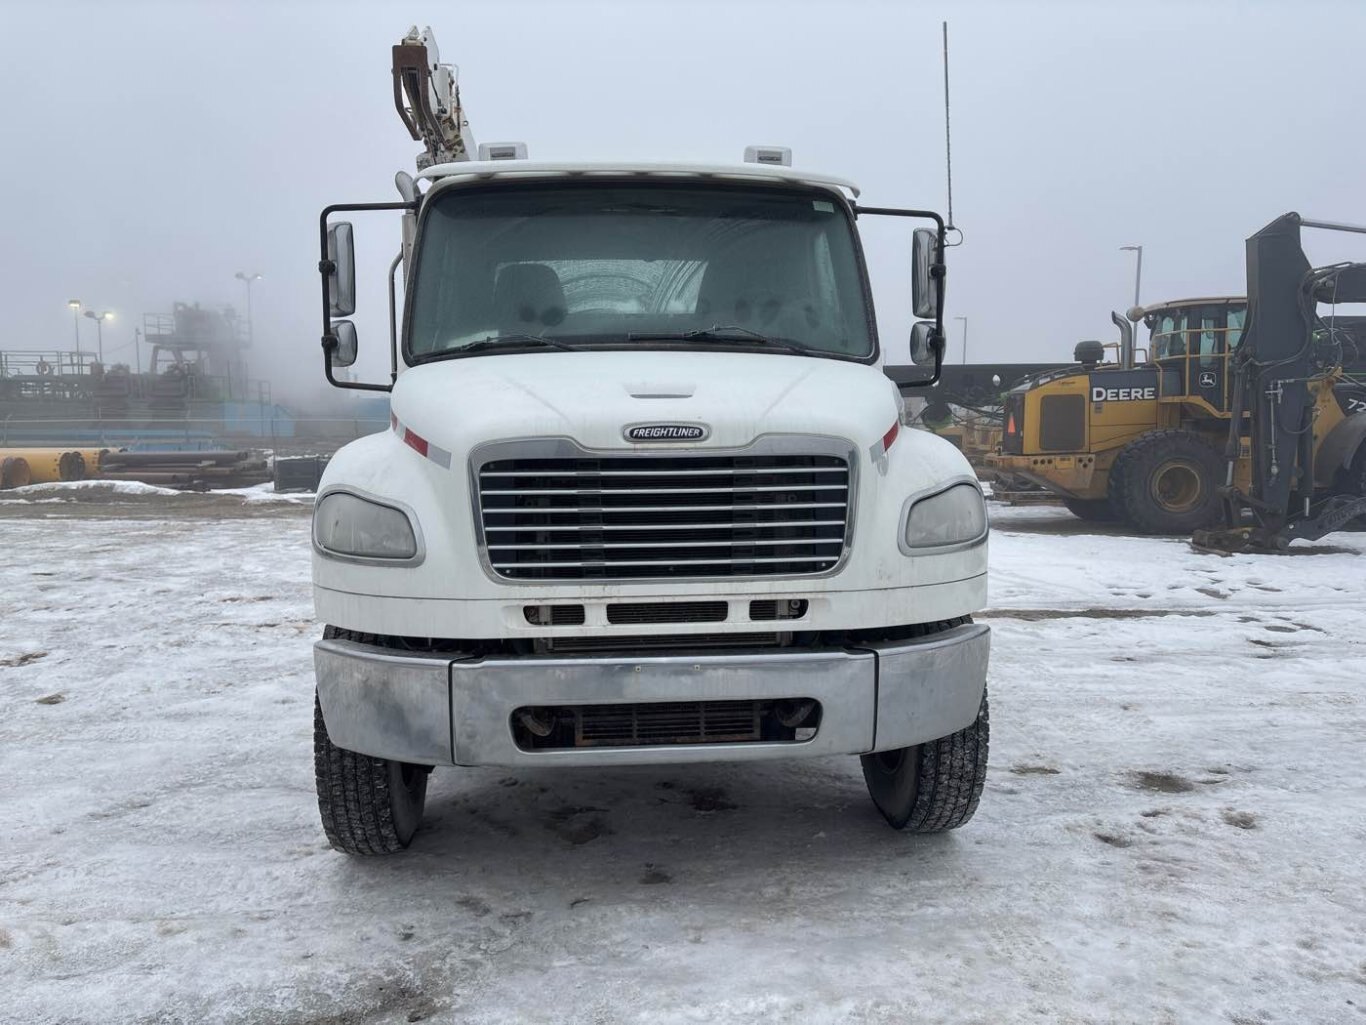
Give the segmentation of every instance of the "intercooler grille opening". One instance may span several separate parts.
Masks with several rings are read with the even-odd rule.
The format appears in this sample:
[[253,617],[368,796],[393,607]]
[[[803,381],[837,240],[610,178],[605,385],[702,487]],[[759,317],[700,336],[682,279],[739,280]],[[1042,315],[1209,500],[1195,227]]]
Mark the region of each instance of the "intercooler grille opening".
[[510,720],[517,746],[526,751],[621,746],[698,745],[727,743],[802,742],[816,735],[821,713],[820,704],[810,699],[791,698],[787,699],[644,703],[546,708],[526,707],[515,710]]
[[529,625],[556,626],[583,625],[585,621],[585,607],[579,603],[571,605],[528,605],[523,607],[524,617]]
[[645,653],[649,652],[668,653],[681,649],[692,651],[711,650],[738,651],[779,646],[790,634],[768,633],[735,633],[715,634],[699,633],[674,635],[670,634],[625,636],[549,637],[544,639],[545,652],[551,654]]
[[805,599],[768,599],[750,601],[749,612],[751,621],[768,621],[802,619],[807,613],[809,602]]
[[833,570],[845,550],[852,474],[847,459],[831,455],[702,456],[676,453],[593,458],[565,457],[494,459],[476,470],[480,521],[489,565],[499,576],[521,580],[613,579],[676,579],[735,576],[809,575]]
[[610,624],[705,623],[724,622],[728,615],[728,603],[724,601],[620,603],[607,605],[607,619]]

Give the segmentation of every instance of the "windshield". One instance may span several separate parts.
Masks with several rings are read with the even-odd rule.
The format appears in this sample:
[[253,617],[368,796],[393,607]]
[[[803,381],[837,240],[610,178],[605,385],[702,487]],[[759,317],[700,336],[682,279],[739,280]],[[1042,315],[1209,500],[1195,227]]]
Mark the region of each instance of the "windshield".
[[555,343],[566,346],[687,344],[697,347],[757,348],[778,345],[861,359],[873,355],[871,320],[850,219],[836,200],[809,192],[739,185],[591,182],[453,189],[433,200],[423,230],[409,321],[409,352],[416,358],[470,348],[496,351],[500,345]]
[[1241,340],[1246,312],[1246,304],[1234,305],[1225,304],[1169,308],[1149,316],[1151,359],[1163,359],[1199,355],[1205,363],[1217,356],[1234,351]]

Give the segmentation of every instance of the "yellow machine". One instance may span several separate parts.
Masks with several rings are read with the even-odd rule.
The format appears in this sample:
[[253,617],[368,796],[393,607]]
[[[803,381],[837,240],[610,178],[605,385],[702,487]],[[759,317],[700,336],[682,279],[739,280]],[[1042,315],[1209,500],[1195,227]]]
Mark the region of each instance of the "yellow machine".
[[[1243,297],[1216,297],[1166,302],[1129,313],[1150,328],[1149,348],[1136,360],[1132,330],[1122,317],[1112,315],[1122,334],[1119,363],[1103,364],[1105,345],[1086,341],[1077,346],[1078,365],[1024,382],[1007,394],[1001,451],[986,458],[988,467],[1031,480],[1059,496],[1070,511],[1085,519],[1122,521],[1145,533],[1188,534],[1222,520],[1224,486],[1247,492],[1253,478],[1250,439],[1243,435],[1229,480],[1228,446],[1236,377],[1233,362],[1243,335],[1248,305]],[[1366,409],[1366,390],[1333,368],[1306,381],[1313,407],[1309,420],[1315,448],[1355,411]],[[1329,459],[1314,463],[1320,489],[1352,488],[1361,482],[1343,480],[1356,470]]]

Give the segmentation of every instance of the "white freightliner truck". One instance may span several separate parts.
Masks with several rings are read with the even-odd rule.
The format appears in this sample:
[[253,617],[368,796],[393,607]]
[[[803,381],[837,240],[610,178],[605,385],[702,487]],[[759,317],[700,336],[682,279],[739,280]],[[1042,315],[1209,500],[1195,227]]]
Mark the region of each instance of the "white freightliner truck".
[[[934,212],[861,207],[849,181],[791,169],[784,149],[753,148],[742,165],[529,162],[520,143],[473,148],[450,66],[440,64],[430,35],[411,32],[394,50],[395,102],[412,136],[425,142],[418,179],[399,173],[400,202],[330,206],[320,219],[325,374],[338,386],[391,391],[391,429],[346,445],[327,466],[314,510],[313,584],[325,638],[316,644],[315,758],[320,813],[331,844],[352,855],[402,850],[420,824],[428,774],[434,766],[604,766],[859,754],[872,799],[892,826],[930,832],[963,825],[977,806],[986,771],[988,629],[970,618],[987,600],[987,524],[981,490],[963,455],[933,434],[902,429],[902,395],[885,374],[856,221],[871,214],[921,218],[935,223],[914,233],[912,361],[938,370],[942,354],[944,223]],[[354,248],[345,210],[396,210],[402,217],[402,246],[391,267],[392,381],[367,385],[333,375],[356,358],[354,312]],[[402,310],[392,279],[403,271]]]

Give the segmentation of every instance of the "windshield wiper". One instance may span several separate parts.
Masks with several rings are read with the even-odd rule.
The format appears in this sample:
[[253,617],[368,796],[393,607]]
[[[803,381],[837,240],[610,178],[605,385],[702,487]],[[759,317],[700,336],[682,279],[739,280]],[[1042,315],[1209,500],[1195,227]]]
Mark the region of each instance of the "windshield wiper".
[[755,343],[792,352],[810,353],[819,351],[790,340],[771,337],[760,332],[736,325],[713,325],[712,327],[696,329],[674,333],[663,332],[655,333],[627,333],[626,341],[696,340],[731,341],[749,343]]
[[489,350],[499,348],[505,345],[520,345],[533,344],[565,351],[579,351],[576,347],[558,340],[538,335],[526,334],[513,334],[511,335],[490,335],[481,340],[457,347],[449,351],[460,353]]

